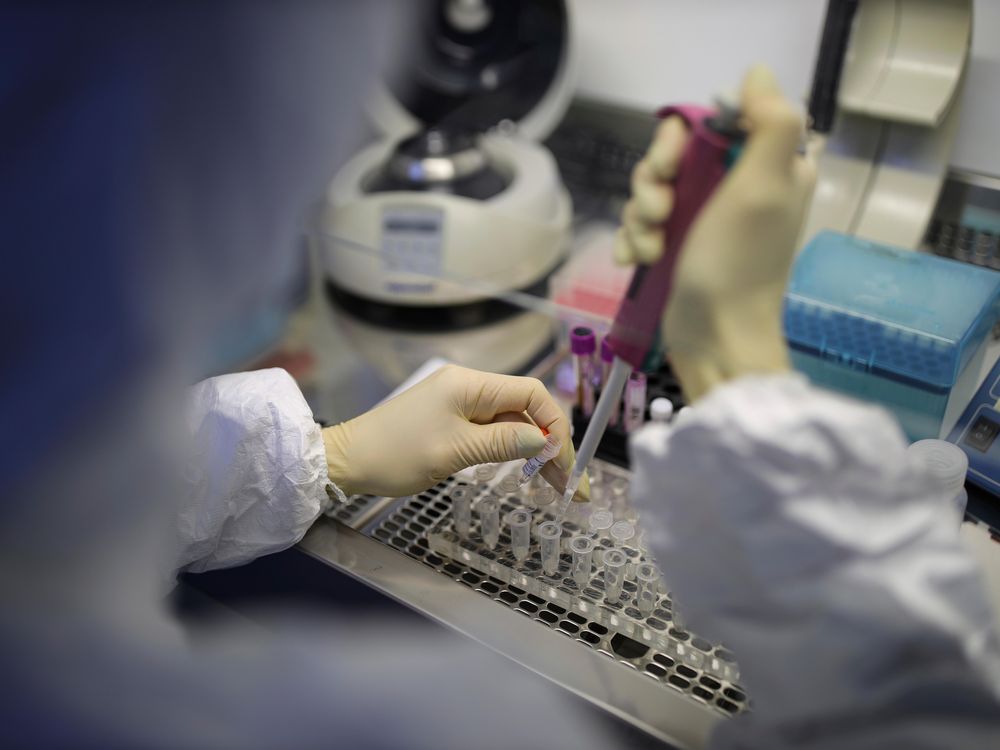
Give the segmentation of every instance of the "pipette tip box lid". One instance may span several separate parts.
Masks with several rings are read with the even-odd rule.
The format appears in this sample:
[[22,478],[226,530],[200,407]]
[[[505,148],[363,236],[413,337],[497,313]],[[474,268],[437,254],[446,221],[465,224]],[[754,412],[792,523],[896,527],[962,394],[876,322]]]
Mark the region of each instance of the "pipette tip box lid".
[[921,252],[897,248],[826,230],[815,236],[797,258],[785,297],[784,326],[795,364],[817,384],[882,403],[897,413],[904,428],[914,439],[937,436],[948,398],[1000,316],[1000,273]]

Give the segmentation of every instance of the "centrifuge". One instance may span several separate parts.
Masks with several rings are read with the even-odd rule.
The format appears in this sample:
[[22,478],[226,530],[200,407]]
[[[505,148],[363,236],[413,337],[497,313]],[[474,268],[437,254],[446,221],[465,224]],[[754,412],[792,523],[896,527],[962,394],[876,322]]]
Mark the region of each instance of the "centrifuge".
[[425,3],[407,66],[399,75],[388,75],[371,99],[369,115],[383,137],[357,154],[335,175],[326,192],[320,219],[320,251],[330,291],[336,302],[358,319],[384,327],[411,330],[453,330],[492,324],[515,313],[511,306],[497,299],[510,290],[544,293],[548,277],[565,256],[570,240],[571,204],[552,155],[538,143],[560,121],[571,96],[574,62],[569,7],[561,0],[494,2],[449,1]]

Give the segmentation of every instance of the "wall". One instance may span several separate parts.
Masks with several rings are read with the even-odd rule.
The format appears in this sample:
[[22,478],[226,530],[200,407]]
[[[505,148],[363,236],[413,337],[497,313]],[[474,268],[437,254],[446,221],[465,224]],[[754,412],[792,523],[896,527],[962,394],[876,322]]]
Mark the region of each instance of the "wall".
[[[714,92],[737,86],[747,65],[758,60],[772,66],[787,93],[804,100],[809,88],[826,0],[569,0],[575,12],[576,37],[580,45],[579,94],[618,104],[651,109],[673,100],[709,101]],[[962,98],[963,111],[951,165],[959,168],[1000,177],[1000,4],[997,0],[975,0],[972,55]]]

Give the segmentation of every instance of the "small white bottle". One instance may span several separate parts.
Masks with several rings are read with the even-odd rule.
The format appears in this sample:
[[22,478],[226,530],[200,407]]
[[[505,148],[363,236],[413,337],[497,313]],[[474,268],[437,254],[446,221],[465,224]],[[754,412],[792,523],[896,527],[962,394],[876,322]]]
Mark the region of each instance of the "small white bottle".
[[956,508],[960,524],[964,517],[967,501],[967,493],[964,486],[968,465],[968,457],[961,449],[948,441],[936,439],[924,439],[911,444],[907,450],[908,457],[917,464],[924,467],[930,476],[936,488],[945,499]]
[[650,404],[650,411],[651,421],[664,424],[669,423],[674,412],[673,403],[668,399],[663,397],[659,397],[652,400]]

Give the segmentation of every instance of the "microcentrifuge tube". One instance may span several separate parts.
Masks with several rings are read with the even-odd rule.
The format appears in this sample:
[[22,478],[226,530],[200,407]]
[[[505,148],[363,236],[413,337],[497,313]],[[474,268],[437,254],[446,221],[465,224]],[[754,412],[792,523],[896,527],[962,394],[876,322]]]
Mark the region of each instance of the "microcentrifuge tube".
[[[573,523],[581,529],[588,529],[590,515],[594,510],[590,502],[570,502],[567,507],[563,518],[564,523]],[[554,498],[558,496],[558,493],[553,493]]]
[[617,602],[621,600],[627,561],[627,556],[620,549],[610,549],[603,554],[605,592],[605,599],[610,602]]
[[646,375],[640,371],[632,371],[626,384],[624,400],[624,414],[623,421],[626,432],[637,430],[643,424],[645,416],[647,386],[646,381]]
[[460,486],[451,491],[453,521],[455,529],[460,536],[467,537],[471,529],[472,517],[471,505],[472,499],[472,493],[465,486]]
[[545,521],[537,527],[537,531],[540,547],[540,554],[544,573],[551,576],[557,573],[559,565],[562,528],[560,523],[553,521]]
[[546,438],[545,444],[539,454],[526,460],[523,465],[519,482],[522,485],[531,480],[541,469],[547,462],[554,458],[559,454],[561,447],[560,441],[550,434]]
[[520,482],[518,476],[514,474],[509,474],[502,477],[498,485],[499,489],[506,495],[517,494],[520,486]]
[[611,526],[609,534],[617,546],[623,546],[635,536],[635,528],[633,524],[626,520],[617,521]]
[[603,483],[604,476],[604,472],[599,463],[593,462],[587,468],[592,490],[595,485],[599,485]]
[[569,543],[569,548],[572,555],[572,577],[578,587],[583,588],[588,585],[592,575],[592,565],[594,542],[591,538],[581,535],[573,537]]
[[545,487],[537,490],[533,499],[536,506],[542,507],[550,505],[556,498],[558,493],[550,487]]
[[595,484],[593,479],[591,479],[590,493],[590,500],[589,504],[595,509],[607,509],[611,503],[611,492],[603,485]]
[[[627,542],[631,547],[634,543],[635,527],[629,520],[619,520],[614,523],[609,532],[609,535],[616,547],[625,548]],[[625,553],[629,558],[628,562],[625,569],[625,576],[626,580],[633,578],[635,574],[635,564],[630,555],[639,556],[634,550],[630,550]]]
[[644,615],[650,614],[655,607],[658,597],[660,574],[658,569],[654,564],[646,562],[638,564],[635,575],[638,586],[635,599],[636,608]]
[[475,479],[480,483],[486,483],[492,480],[496,475],[498,470],[496,465],[492,464],[482,464],[475,467],[474,472]]
[[527,558],[530,546],[530,529],[532,517],[531,511],[525,508],[518,508],[509,512],[505,517],[510,532],[512,553],[515,559],[519,562]]
[[629,488],[629,484],[628,480],[622,477],[616,477],[610,482],[611,493],[614,499],[625,495]]
[[488,496],[479,501],[477,508],[479,514],[481,535],[484,542],[488,548],[493,549],[497,546],[500,531],[499,510],[499,502],[494,496]]
[[612,527],[614,523],[614,518],[612,512],[605,510],[598,510],[591,513],[589,521],[589,529],[591,536],[598,539],[604,536],[606,531]]

